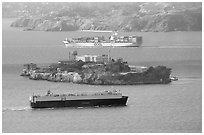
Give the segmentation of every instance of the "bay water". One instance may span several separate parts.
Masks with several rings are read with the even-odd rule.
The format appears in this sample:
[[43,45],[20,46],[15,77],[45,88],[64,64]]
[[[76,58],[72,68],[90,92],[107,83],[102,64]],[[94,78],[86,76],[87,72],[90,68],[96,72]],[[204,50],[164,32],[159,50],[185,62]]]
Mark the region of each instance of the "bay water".
[[[159,132],[168,133],[177,132],[181,133],[186,132],[202,132],[202,32],[138,32],[124,33],[120,32],[119,35],[139,35],[143,36],[143,42],[142,47],[138,48],[65,48],[61,42],[67,37],[74,37],[99,35],[110,36],[110,33],[71,32],[52,32],[30,31],[24,31],[18,28],[12,28],[8,25],[14,20],[10,19],[3,19],[2,24],[2,132],[7,133],[63,133],[146,133]],[[32,62],[42,65],[48,65],[51,63],[55,63],[59,60],[67,60],[70,51],[78,50],[78,55],[92,54],[97,55],[107,54],[110,49],[112,58],[122,58],[131,65],[146,66],[152,66],[163,65],[172,68],[172,75],[177,76],[180,80],[164,85],[159,84],[149,85],[129,85],[119,86],[115,85],[111,86],[91,85],[67,83],[57,83],[45,81],[39,81],[29,80],[28,78],[19,76],[22,71],[23,64]],[[39,94],[45,94],[49,89],[54,93],[85,92],[90,92],[108,90],[119,89],[123,94],[129,96],[127,106],[123,107],[98,107],[72,108],[50,109],[31,109],[29,105],[29,96],[34,93]]]

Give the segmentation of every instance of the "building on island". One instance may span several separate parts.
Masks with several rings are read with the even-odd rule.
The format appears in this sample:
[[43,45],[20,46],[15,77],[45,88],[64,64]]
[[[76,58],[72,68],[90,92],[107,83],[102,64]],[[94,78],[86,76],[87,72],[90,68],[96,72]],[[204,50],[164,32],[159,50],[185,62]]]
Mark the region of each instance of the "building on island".
[[81,56],[76,56],[76,60],[78,61],[81,60],[85,62],[102,62],[107,63],[112,60],[111,59],[108,55],[83,55]]
[[70,53],[69,51],[69,59],[67,60],[62,60],[58,61],[58,64],[64,64],[66,65],[75,63],[76,61],[80,61],[80,60],[84,62],[97,62],[102,63],[100,62],[105,63],[107,63],[111,61],[111,58],[109,54],[107,55],[108,54],[98,55],[80,55],[80,57],[77,53],[77,51],[74,51]]
[[147,70],[148,68],[149,67],[139,66],[129,65],[131,73],[132,72],[134,72],[141,73]]

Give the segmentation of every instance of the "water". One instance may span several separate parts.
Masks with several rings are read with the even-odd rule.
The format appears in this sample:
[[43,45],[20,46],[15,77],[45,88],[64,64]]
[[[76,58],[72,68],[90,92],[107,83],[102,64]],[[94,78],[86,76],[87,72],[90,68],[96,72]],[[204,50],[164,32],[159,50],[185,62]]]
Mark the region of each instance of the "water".
[[[160,32],[154,33],[135,33],[143,36],[144,42],[142,48],[111,48],[111,56],[115,58],[124,57],[130,64],[148,66],[155,65],[164,65],[172,68],[172,74],[179,77],[179,81],[173,82],[167,85],[144,85],[122,86],[102,86],[82,85],[70,83],[56,83],[44,81],[33,81],[18,75],[22,72],[22,64],[31,62],[40,63],[52,63],[62,59],[68,59],[68,51],[77,50],[79,55],[88,54],[103,54],[108,52],[108,48],[94,48],[90,49],[84,48],[64,48],[61,41],[67,36],[84,36],[95,35],[92,33],[66,32],[30,32],[8,27],[11,20],[3,20],[2,45],[2,121],[2,132],[8,133],[13,132],[24,132],[45,133],[53,132],[65,133],[69,132],[86,133],[92,132],[101,133],[119,133],[127,132],[132,133],[145,132],[202,132],[202,48],[202,32],[174,32],[164,33]],[[123,94],[129,96],[128,102],[126,107],[107,107],[95,108],[91,107],[83,108],[42,109],[33,110],[29,106],[28,97],[34,93],[44,94],[49,89],[55,93],[80,92],[89,92],[100,91],[108,89],[120,89]],[[133,33],[119,33],[122,34],[130,35]]]

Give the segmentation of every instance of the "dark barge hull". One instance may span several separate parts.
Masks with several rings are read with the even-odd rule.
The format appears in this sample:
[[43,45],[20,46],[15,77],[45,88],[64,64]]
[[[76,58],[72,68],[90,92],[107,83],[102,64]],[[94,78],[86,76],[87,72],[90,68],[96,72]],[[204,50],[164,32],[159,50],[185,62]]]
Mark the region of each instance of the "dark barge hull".
[[127,103],[128,96],[122,96],[122,98],[116,99],[96,99],[80,100],[74,100],[58,101],[38,101],[34,103],[35,102],[31,102],[30,104],[32,108],[52,108],[69,107],[81,107],[98,106],[126,106],[126,101]]

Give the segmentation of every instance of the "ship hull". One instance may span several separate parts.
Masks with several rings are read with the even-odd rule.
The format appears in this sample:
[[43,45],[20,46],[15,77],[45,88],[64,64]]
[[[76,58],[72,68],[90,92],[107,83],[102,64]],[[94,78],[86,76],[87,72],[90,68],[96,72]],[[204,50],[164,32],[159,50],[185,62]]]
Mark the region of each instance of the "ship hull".
[[57,101],[37,101],[34,103],[35,102],[30,102],[31,107],[34,108],[52,108],[69,107],[81,107],[98,106],[125,106],[128,98],[128,96],[122,96],[122,98],[105,99],[89,99],[77,100],[73,100]]
[[65,45],[64,43],[65,47],[138,47],[142,44],[125,43],[65,43]]

